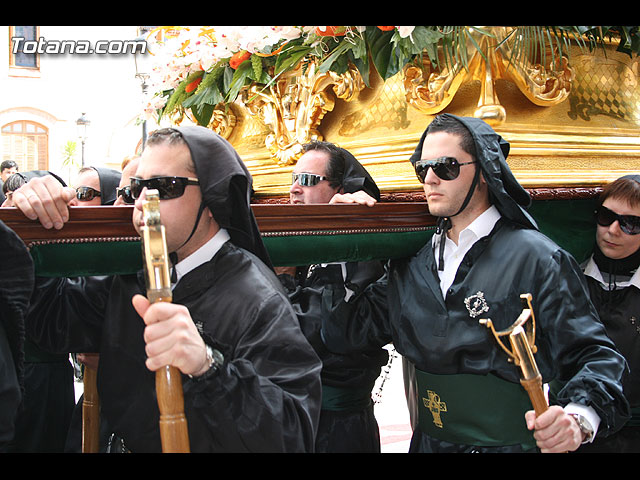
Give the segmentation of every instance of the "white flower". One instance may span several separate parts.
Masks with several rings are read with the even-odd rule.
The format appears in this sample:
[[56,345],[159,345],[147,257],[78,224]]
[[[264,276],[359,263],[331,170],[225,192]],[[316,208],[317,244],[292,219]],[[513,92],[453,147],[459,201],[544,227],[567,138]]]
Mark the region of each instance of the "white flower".
[[401,38],[405,38],[411,35],[411,34],[415,28],[415,26],[396,26],[396,27]]

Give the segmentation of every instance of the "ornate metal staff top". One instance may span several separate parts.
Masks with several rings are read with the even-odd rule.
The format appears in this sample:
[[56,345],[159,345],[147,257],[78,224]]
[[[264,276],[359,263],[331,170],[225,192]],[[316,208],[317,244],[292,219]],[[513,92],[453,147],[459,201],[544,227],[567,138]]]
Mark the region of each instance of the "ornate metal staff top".
[[[502,331],[496,331],[490,319],[482,319],[478,321],[491,330],[499,345],[507,354],[512,362],[521,369],[522,374],[521,383],[528,393],[537,416],[547,410],[548,404],[542,386],[542,379],[534,357],[537,348],[535,344],[535,318],[531,303],[532,297],[529,293],[520,295],[524,308],[516,321],[508,328]],[[507,348],[500,339],[504,336],[508,336],[512,349]]]
[[165,229],[161,222],[159,207],[159,194],[157,190],[147,190],[146,198],[142,205],[144,225],[141,229],[143,250],[143,263],[146,275],[147,297],[152,304],[158,301],[172,302],[172,296],[169,272],[169,262],[166,243]]

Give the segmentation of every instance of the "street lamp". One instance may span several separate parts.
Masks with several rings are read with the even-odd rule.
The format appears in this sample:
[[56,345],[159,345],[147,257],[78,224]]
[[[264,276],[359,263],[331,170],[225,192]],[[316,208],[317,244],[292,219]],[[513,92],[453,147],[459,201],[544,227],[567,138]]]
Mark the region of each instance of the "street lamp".
[[82,168],[85,164],[85,141],[88,136],[87,130],[91,122],[90,122],[86,116],[86,113],[83,112],[81,116],[76,120],[76,124],[78,129],[78,135],[81,140],[82,150],[81,156]]
[[[136,72],[135,77],[140,80],[141,84],[142,91],[142,95],[143,101],[146,96],[148,87],[147,81],[150,76],[148,73],[142,72],[139,71],[138,58],[137,48],[134,52],[134,63]],[[144,118],[141,123],[142,123],[141,151],[144,150],[147,138],[147,122]],[[139,35],[135,40],[136,42],[146,40],[146,35]],[[145,57],[141,57],[141,61],[142,59]]]

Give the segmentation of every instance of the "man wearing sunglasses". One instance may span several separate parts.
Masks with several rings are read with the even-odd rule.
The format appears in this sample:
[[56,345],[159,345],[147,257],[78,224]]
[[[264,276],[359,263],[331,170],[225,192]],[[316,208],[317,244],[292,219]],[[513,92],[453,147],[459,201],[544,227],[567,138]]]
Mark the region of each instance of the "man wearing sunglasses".
[[592,301],[609,335],[629,364],[630,372],[623,378],[623,391],[631,406],[632,417],[622,429],[608,437],[595,439],[593,443],[581,446],[578,453],[640,453],[640,362],[637,355],[640,350],[640,322],[638,314],[640,307],[640,224],[640,175],[626,175],[605,186],[598,200],[595,213],[596,229],[596,244],[592,255],[583,267]]
[[[123,162],[122,173],[115,171],[115,173],[104,175],[109,179],[117,177],[121,180],[115,189],[115,200],[113,206],[132,205],[135,201],[130,194],[130,177],[135,175],[139,160],[139,156],[132,156]],[[65,453],[82,453],[82,413],[84,397],[84,393],[76,403],[65,445]],[[76,360],[86,367],[98,369],[99,353],[76,353]],[[106,419],[102,414],[99,422],[100,428],[99,441],[100,449],[104,450],[108,444],[111,433]],[[107,169],[87,167],[88,172],[92,177]],[[114,185],[104,182],[99,190],[107,192],[112,190]],[[78,190],[76,187],[76,196],[69,205],[88,205],[83,202],[78,203]],[[94,198],[101,202],[92,204],[101,204],[102,199],[114,198],[108,194]]]
[[[438,228],[430,241],[412,257],[390,261],[386,278],[367,287],[365,291],[348,302],[333,298],[333,306],[326,311],[322,334],[329,349],[344,353],[392,341],[404,360],[407,398],[411,417],[415,426],[410,448],[411,452],[572,452],[596,433],[606,436],[622,426],[628,415],[628,404],[623,395],[620,380],[626,364],[607,335],[589,300],[584,278],[574,259],[541,233],[526,209],[531,201],[528,193],[516,180],[506,163],[509,145],[483,120],[442,114],[429,125],[410,159],[423,186],[430,212],[438,218]],[[537,417],[520,382],[521,373],[480,320],[490,318],[497,332],[511,327],[523,311],[520,294],[531,294],[536,326],[536,360],[545,383],[559,377],[567,381],[558,395],[558,403]],[[348,323],[343,321],[345,310],[352,312]]]
[[77,206],[84,206],[113,205],[116,199],[116,188],[119,184],[121,179],[121,172],[113,169],[101,167],[85,167],[80,169],[75,180],[76,189],[76,197],[70,203],[70,205]]
[[[242,160],[227,141],[203,126],[158,130],[149,136],[130,187],[136,200],[132,223],[139,230],[143,224],[142,205],[148,188],[160,191],[160,216],[166,231],[167,248],[173,260],[173,303],[148,303],[143,275],[122,275],[102,279],[88,277],[75,284],[52,281],[38,286],[29,320],[32,335],[52,350],[99,352],[98,388],[101,410],[114,434],[111,445],[120,451],[157,452],[161,450],[154,371],[171,364],[183,373],[184,406],[192,452],[293,452],[312,451],[319,413],[321,393],[320,376],[321,362],[303,334],[293,309],[271,266],[249,203],[252,179]],[[43,208],[48,213],[39,217],[45,226],[64,222],[67,194],[50,190],[51,185],[43,183],[14,196],[26,216],[35,216]],[[52,289],[60,293],[52,302],[40,303],[39,297]],[[42,322],[39,317],[44,309],[56,315],[56,321]]]
[[[376,348],[350,355],[335,354],[327,350],[320,339],[323,297],[327,289],[332,289],[344,296],[352,295],[355,287],[351,281],[356,277],[375,280],[383,274],[383,262],[341,262],[276,269],[294,307],[303,331],[323,362],[322,378],[323,398],[320,420],[315,446],[318,453],[380,453],[380,437],[371,395],[375,382],[388,359],[388,352],[382,348]],[[350,152],[331,143],[315,141],[305,145],[303,154],[294,165],[290,190],[290,204],[307,204],[330,203],[339,198],[347,198],[362,192],[379,201],[380,195],[379,190],[372,177]]]

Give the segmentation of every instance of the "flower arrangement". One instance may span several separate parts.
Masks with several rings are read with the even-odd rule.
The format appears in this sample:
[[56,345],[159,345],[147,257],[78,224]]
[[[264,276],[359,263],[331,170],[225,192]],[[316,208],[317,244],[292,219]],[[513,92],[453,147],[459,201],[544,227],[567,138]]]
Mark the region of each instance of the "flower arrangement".
[[[150,97],[146,101],[145,114],[159,118],[173,114],[177,109],[190,110],[197,123],[207,126],[216,106],[233,104],[244,87],[253,83],[269,85],[284,73],[293,69],[302,61],[316,60],[319,72],[333,71],[338,74],[345,73],[350,64],[355,66],[368,87],[371,72],[375,71],[384,80],[398,73],[410,62],[420,62],[425,55],[435,65],[454,61],[464,63],[466,50],[458,47],[475,41],[469,33],[473,31],[485,35],[491,35],[490,31],[477,27],[406,26],[216,26],[184,27],[173,26],[155,28],[148,37],[149,50],[155,59],[150,81]],[[620,40],[618,50],[637,55],[640,50],[640,35],[637,27],[516,27],[511,35],[513,42],[523,42],[522,50],[529,48],[521,39],[530,38],[539,42],[554,41],[558,50],[566,49],[568,38],[573,38],[592,49],[606,37],[616,37]],[[439,56],[438,48],[445,54]]]

